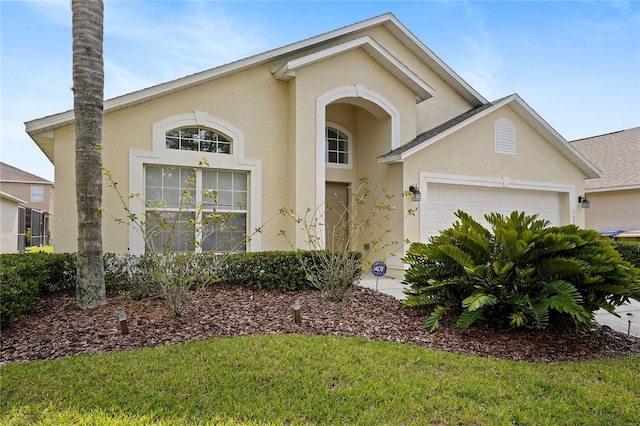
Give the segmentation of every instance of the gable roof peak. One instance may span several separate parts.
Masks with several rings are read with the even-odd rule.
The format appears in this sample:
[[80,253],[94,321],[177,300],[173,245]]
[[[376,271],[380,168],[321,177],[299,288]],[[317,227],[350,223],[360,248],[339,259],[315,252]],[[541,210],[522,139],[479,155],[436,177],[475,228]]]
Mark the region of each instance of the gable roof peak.
[[[199,85],[251,67],[322,45],[345,36],[370,29],[382,25],[388,30],[416,56],[472,105],[478,106],[488,102],[482,96],[450,68],[405,27],[390,11],[383,14],[312,37],[255,55],[203,71],[106,100],[104,104],[104,113],[106,114]],[[72,124],[74,120],[73,110],[64,112],[25,122],[26,132],[35,140],[38,135]],[[419,87],[422,95],[426,95],[428,91],[426,87]]]
[[406,158],[453,133],[469,125],[479,119],[507,105],[540,135],[582,171],[587,178],[597,178],[601,176],[601,172],[584,156],[567,141],[527,104],[518,94],[515,93],[469,110],[419,135],[411,141],[378,158],[378,163],[389,163],[402,162]]

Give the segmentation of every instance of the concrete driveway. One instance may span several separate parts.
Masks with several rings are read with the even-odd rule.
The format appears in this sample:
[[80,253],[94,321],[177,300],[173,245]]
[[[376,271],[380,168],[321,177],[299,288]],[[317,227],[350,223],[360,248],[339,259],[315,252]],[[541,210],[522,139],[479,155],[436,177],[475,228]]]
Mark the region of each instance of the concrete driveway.
[[[631,303],[620,307],[615,311],[620,315],[620,319],[604,310],[600,310],[595,313],[595,319],[599,324],[611,327],[612,329],[622,333],[640,337],[640,302],[635,301],[631,301]],[[388,277],[384,277],[377,278],[371,274],[366,274],[360,282],[360,286],[375,289],[382,293],[390,295],[400,300],[405,298],[403,291],[405,287],[400,280]]]

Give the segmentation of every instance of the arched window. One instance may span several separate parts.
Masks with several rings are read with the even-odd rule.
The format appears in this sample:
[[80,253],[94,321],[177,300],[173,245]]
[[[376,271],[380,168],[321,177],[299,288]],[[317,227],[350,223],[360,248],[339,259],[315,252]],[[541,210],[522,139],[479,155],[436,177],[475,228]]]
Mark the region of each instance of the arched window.
[[499,154],[516,155],[516,126],[512,121],[506,118],[500,118],[495,123],[495,152]]
[[[250,229],[256,229],[261,218],[261,160],[244,158],[244,134],[231,124],[204,111],[195,111],[167,117],[153,124],[152,151],[129,150],[129,193],[141,195],[129,199],[129,209],[138,217],[145,217],[145,229],[148,233],[146,241],[143,234],[132,227],[129,231],[129,249],[132,254],[141,254],[150,249],[168,249],[175,251],[259,251],[261,246],[260,233],[248,240],[244,238]],[[173,222],[179,235],[170,235],[162,225]]]
[[333,124],[327,124],[325,134],[326,141],[325,160],[328,165],[340,167],[349,166],[351,165],[352,152],[352,138],[350,133],[345,129],[340,126]]
[[209,129],[197,127],[189,127],[170,130],[166,134],[166,148],[171,149],[206,152],[214,153],[231,154],[232,142],[230,138],[220,133]]

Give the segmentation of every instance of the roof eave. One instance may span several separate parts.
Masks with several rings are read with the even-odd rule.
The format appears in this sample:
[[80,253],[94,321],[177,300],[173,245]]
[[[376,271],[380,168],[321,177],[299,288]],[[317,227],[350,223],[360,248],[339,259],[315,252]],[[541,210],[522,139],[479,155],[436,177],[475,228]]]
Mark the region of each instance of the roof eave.
[[272,71],[275,78],[284,81],[288,81],[294,78],[298,69],[317,63],[332,57],[337,56],[355,49],[362,49],[378,63],[401,82],[415,93],[418,102],[431,98],[435,94],[435,90],[431,87],[401,62],[387,51],[382,46],[369,36],[363,36],[292,60],[285,63]]
[[540,116],[518,95],[514,94],[506,98],[500,103],[496,107],[507,104],[541,135],[582,171],[587,179],[597,178],[602,177],[602,172],[577,150],[563,137]]
[[636,190],[640,189],[640,184],[634,184],[630,185],[623,185],[607,187],[589,188],[585,187],[584,192],[587,193],[595,193],[604,192],[619,191],[632,190]]
[[[144,89],[107,100],[104,104],[104,110],[105,114],[154,99],[240,71],[294,52],[330,41],[348,34],[366,30],[379,25],[383,25],[393,34],[409,49],[473,105],[481,105],[487,102],[484,98],[461,78],[401,24],[393,14],[387,13],[360,22],[294,43],[224,65]],[[73,111],[68,111],[42,118],[29,121],[25,123],[27,131],[32,138],[39,133],[63,127],[73,123]]]
[[9,200],[17,204],[26,204],[27,202],[11,194],[1,191],[0,192],[0,198],[8,199]]
[[397,162],[396,158],[405,159],[417,152],[455,132],[460,129],[506,105],[508,105],[530,125],[546,140],[550,143],[583,172],[586,178],[597,178],[602,177],[602,172],[598,169],[575,149],[569,143],[532,109],[521,99],[519,95],[513,94],[498,101],[488,108],[476,114],[436,135],[401,153],[393,153],[379,157],[378,161],[383,164]]

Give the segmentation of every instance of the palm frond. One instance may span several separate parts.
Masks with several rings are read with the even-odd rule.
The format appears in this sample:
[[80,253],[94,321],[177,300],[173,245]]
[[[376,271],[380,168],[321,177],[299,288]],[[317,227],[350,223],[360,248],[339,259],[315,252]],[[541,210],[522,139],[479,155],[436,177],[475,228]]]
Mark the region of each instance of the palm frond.
[[477,290],[472,293],[472,295],[466,298],[462,302],[462,306],[470,311],[475,311],[484,307],[485,306],[495,305],[499,300],[493,295],[484,293],[482,290]]
[[425,325],[429,331],[435,331],[439,326],[439,320],[442,316],[448,309],[448,307],[444,305],[440,305],[435,308],[427,319]]
[[457,320],[457,326],[460,330],[464,331],[468,329],[472,324],[478,320],[484,319],[484,314],[483,309],[479,309],[474,311],[464,310]]

